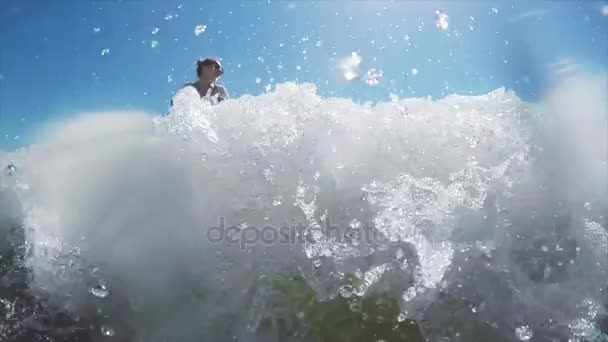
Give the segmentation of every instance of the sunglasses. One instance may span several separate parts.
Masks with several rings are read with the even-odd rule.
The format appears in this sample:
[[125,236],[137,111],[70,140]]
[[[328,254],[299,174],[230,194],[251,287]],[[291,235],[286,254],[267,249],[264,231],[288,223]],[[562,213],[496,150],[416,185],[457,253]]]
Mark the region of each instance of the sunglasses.
[[206,60],[204,61],[200,61],[196,62],[196,63],[200,69],[201,66],[207,66],[209,65],[213,67],[213,69],[219,71],[220,76],[221,75],[224,73],[224,69],[219,63],[215,61]]
[[218,70],[220,75],[222,75],[224,72],[223,68],[217,63],[213,63],[213,66],[215,70]]
[[201,65],[206,66],[211,66],[216,70],[218,70],[220,75],[222,75],[224,72],[223,68],[219,65],[219,63],[211,61],[207,61],[209,62],[204,62],[200,63]]

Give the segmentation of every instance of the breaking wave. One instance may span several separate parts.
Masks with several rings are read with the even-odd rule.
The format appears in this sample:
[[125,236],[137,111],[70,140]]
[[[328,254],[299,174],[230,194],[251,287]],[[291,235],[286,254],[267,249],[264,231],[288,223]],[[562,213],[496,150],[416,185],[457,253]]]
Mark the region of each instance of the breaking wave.
[[[90,113],[48,126],[31,147],[2,155],[6,169],[1,179],[0,218],[2,276],[4,325],[0,329],[1,338],[33,337],[64,341],[77,334],[92,340],[109,336],[126,341],[192,341],[196,340],[289,341],[328,340],[321,321],[358,312],[365,327],[373,310],[359,300],[385,293],[399,304],[393,317],[376,316],[376,324],[390,322],[393,333],[403,321],[415,327],[406,340],[453,341],[495,340],[585,341],[605,330],[605,291],[608,284],[607,114],[605,79],[579,76],[562,82],[540,103],[526,103],[503,88],[482,96],[452,95],[439,100],[393,98],[390,102],[358,104],[348,99],[319,97],[313,84],[280,84],[274,92],[230,100],[214,107],[183,99],[163,118],[135,112]],[[297,305],[304,292],[314,297],[315,309]],[[304,237],[279,241],[297,226]],[[377,326],[371,336],[378,340],[390,331]],[[348,326],[336,324],[330,329],[346,337]],[[298,290],[281,292],[292,299],[279,301],[278,289],[291,287]],[[323,304],[346,302],[345,312]],[[310,317],[309,330],[299,328]]]

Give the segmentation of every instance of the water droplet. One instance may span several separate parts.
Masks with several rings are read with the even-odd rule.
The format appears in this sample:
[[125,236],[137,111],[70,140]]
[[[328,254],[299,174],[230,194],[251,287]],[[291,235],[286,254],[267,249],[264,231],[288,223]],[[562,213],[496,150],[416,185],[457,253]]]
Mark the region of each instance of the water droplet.
[[532,338],[533,334],[533,332],[528,325],[524,325],[519,327],[515,329],[515,334],[518,339],[522,341],[528,341]]
[[104,298],[108,296],[109,292],[105,285],[101,284],[95,286],[90,289],[90,293],[99,298]]
[[159,44],[158,41],[152,40],[150,45],[152,49],[153,48],[156,48],[158,45]]
[[346,298],[350,298],[352,296],[353,292],[353,288],[352,286],[347,284],[340,287],[339,291],[342,297]]
[[15,174],[17,169],[15,165],[11,163],[12,164],[7,165],[5,169],[5,173],[7,176],[11,176]]
[[361,302],[358,300],[353,300],[349,305],[349,309],[354,312],[360,312],[361,310]]
[[99,27],[95,27],[93,30],[94,33],[99,33],[100,32],[100,28]]
[[167,20],[171,20],[173,17],[173,15],[169,13],[168,15],[167,13],[164,19]]
[[153,29],[151,33],[154,35],[156,35],[159,31],[159,29],[160,28],[157,27],[153,28]]
[[259,77],[255,79],[255,83],[258,84],[260,84],[261,80]]
[[587,202],[584,204],[584,208],[588,211],[592,210],[591,209],[591,204],[588,202]]
[[543,245],[542,247],[541,245],[541,250],[544,252],[548,252],[549,250],[549,248],[547,246]]
[[369,85],[372,86],[378,85],[380,80],[381,79],[383,75],[383,71],[378,69],[373,68],[369,70],[368,70],[364,77],[364,82]]
[[608,5],[604,5],[602,8],[602,15],[604,16],[608,16]]
[[401,260],[404,256],[403,250],[400,248],[398,248],[396,252],[396,256],[397,260]]
[[448,17],[446,13],[440,11],[436,11],[435,14],[435,19],[436,27],[441,30],[447,30],[448,26]]
[[313,265],[317,268],[321,267],[322,265],[322,264],[321,260],[317,259],[313,261]]
[[498,9],[496,8],[492,8],[492,12],[494,13],[498,13]]
[[407,317],[404,313],[400,313],[398,316],[398,322],[402,322],[406,320],[407,318]]
[[412,300],[412,299],[416,297],[416,291],[415,287],[411,286],[413,287],[409,287],[407,291],[403,294],[403,297],[404,301],[408,302]]
[[170,83],[173,81],[172,77],[173,76],[169,75],[167,77],[167,82]]
[[273,199],[273,206],[280,206],[282,203],[282,196],[278,196]]
[[299,319],[303,319],[304,317],[304,313],[300,311],[300,313],[299,311],[296,315]]
[[[265,179],[269,182],[273,182],[275,179],[276,175],[272,169],[270,168],[266,169],[263,172]],[[281,196],[276,197],[281,200],[282,200]]]
[[103,56],[106,55],[110,53],[110,49],[109,48],[105,48],[101,51],[101,55]]
[[110,337],[115,335],[115,332],[113,328],[104,325],[104,326],[101,327],[101,332],[103,336],[105,336]]
[[199,36],[203,34],[206,30],[207,26],[205,25],[197,25],[194,29],[194,34],[197,36]]
[[360,64],[361,64],[362,60],[361,56],[356,52],[352,52],[350,57],[345,58],[339,63],[338,67],[342,73],[343,76],[346,81],[351,81],[357,78],[359,73],[358,69]]
[[321,47],[322,46],[322,42],[321,40],[317,40],[315,43],[316,48],[317,47]]

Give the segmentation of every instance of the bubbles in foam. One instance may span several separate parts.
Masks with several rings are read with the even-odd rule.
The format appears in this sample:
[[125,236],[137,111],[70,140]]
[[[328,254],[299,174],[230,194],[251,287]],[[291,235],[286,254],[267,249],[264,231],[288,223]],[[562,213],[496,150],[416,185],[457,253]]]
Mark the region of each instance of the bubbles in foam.
[[341,296],[345,298],[350,298],[353,294],[353,289],[352,285],[348,284],[340,287],[339,291]]

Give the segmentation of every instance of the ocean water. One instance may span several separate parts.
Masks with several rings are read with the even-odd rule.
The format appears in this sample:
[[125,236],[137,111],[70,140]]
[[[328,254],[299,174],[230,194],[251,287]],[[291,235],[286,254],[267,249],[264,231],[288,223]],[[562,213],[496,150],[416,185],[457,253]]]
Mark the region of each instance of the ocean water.
[[[104,102],[103,96],[82,95],[68,114],[37,117],[45,124],[27,128],[31,139],[17,147],[13,138],[0,157],[0,341],[566,341],[608,341],[607,287],[608,283],[608,81],[600,53],[585,45],[583,57],[573,60],[522,57],[503,77],[454,78],[447,89],[442,74],[412,63],[402,66],[409,78],[400,80],[389,71],[400,61],[378,58],[371,69],[361,66],[372,54],[355,46],[343,54],[322,53],[310,59],[326,60],[332,69],[277,76],[270,86],[235,69],[225,75],[233,98],[215,106],[195,98],[178,98],[170,110],[160,105],[165,100],[143,101],[125,91],[112,82],[95,85],[142,109],[86,105],[87,100]],[[412,3],[413,10],[428,13],[414,30],[393,28],[401,35],[449,33],[471,20],[473,9],[491,16],[520,7],[501,5],[434,5]],[[300,2],[280,2],[270,9],[303,13],[334,13],[327,2],[307,7]],[[501,20],[513,23],[580,6],[576,4],[520,11]],[[253,58],[267,69],[271,58],[313,69],[315,64],[269,52],[269,56],[234,57],[230,65],[238,64],[238,58]],[[584,22],[600,20],[598,42],[608,34],[601,2],[582,9],[597,12]],[[169,11],[159,11],[167,23],[187,16],[188,2]],[[95,3],[90,6],[131,11],[144,5],[137,2]],[[0,81],[12,96],[6,107],[16,109],[19,96],[9,76]],[[214,27],[208,19],[190,27],[194,37],[205,37]],[[465,41],[455,54],[478,53]],[[2,127],[11,136],[27,129],[10,125]],[[563,40],[579,41],[586,37],[581,29]],[[343,7],[345,11],[362,11],[369,3]],[[332,39],[319,36],[312,44],[324,47]],[[4,109],[2,122],[19,120]],[[231,6],[259,10],[263,3]],[[160,49],[167,40],[160,39],[146,49]],[[112,56],[116,48],[100,53],[98,58]],[[144,91],[162,93],[164,84]],[[113,79],[116,75],[97,71],[102,78]],[[421,48],[412,48],[420,56],[431,53]],[[84,72],[66,78],[85,78]],[[40,100],[54,104],[44,93]],[[70,89],[70,81],[57,89]],[[427,78],[422,84],[411,77]]]

